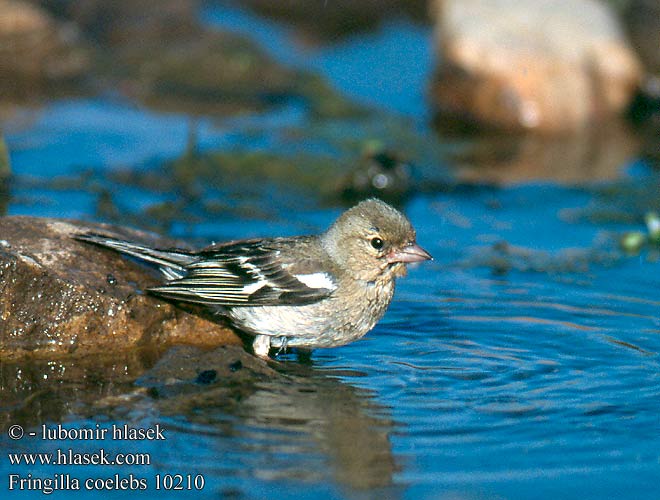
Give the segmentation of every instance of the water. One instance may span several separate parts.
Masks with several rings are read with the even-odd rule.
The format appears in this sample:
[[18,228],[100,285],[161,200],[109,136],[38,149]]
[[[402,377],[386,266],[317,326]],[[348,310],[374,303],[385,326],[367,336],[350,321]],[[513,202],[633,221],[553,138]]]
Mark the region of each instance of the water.
[[[557,498],[655,498],[660,474],[660,366],[660,300],[657,293],[660,264],[652,250],[630,258],[619,253],[616,242],[622,231],[642,228],[641,223],[604,221],[594,216],[614,207],[626,207],[628,193],[658,182],[657,174],[638,161],[609,199],[603,192],[610,186],[565,187],[551,183],[502,188],[478,188],[415,195],[403,206],[417,229],[418,240],[436,259],[412,270],[400,283],[388,314],[363,340],[341,348],[315,351],[309,363],[287,353],[274,366],[281,376],[244,381],[234,386],[190,384],[170,389],[166,380],[149,381],[147,375],[158,360],[140,352],[110,359],[33,361],[0,365],[1,480],[7,490],[9,473],[42,478],[64,473],[76,478],[141,478],[149,483],[146,491],[131,493],[143,498],[193,496],[197,498]],[[118,221],[140,223],[144,208],[176,196],[136,184],[128,189],[107,173],[129,167],[148,173],[184,150],[190,120],[184,115],[154,113],[102,95],[95,99],[56,101],[43,108],[33,122],[9,125],[7,139],[17,177],[7,207],[7,213],[99,219],[97,186],[120,192],[115,199],[124,212]],[[268,184],[255,189],[268,217],[255,217],[230,200],[231,218],[212,214],[194,206],[185,208],[166,229],[172,234],[201,240],[320,231],[340,213],[340,207],[320,208],[307,193]],[[258,147],[278,147],[281,128],[305,122],[300,110],[287,108],[269,115],[219,123],[201,120],[199,139],[201,149],[233,147],[254,140],[255,123],[260,124]],[[61,422],[65,428],[162,425],[167,441],[42,441],[32,437],[12,442],[6,432],[12,423],[34,432]],[[151,465],[44,466],[9,465],[6,452],[53,452],[70,447],[78,452],[149,453]],[[351,43],[375,50],[405,25],[420,54],[428,54],[427,30],[404,23],[341,46],[326,46],[327,67],[345,67]],[[191,491],[156,491],[156,474],[190,474]],[[420,103],[416,90],[403,96],[391,109],[416,114]],[[227,186],[225,191],[203,191],[204,195],[237,199],[243,188]],[[119,498],[128,492],[88,490],[86,497]],[[231,10],[232,23],[250,23]],[[195,488],[199,474],[205,479],[202,491]],[[42,497],[32,490],[16,497]],[[282,56],[297,64],[292,50]],[[362,82],[351,89],[359,97]],[[52,492],[56,499],[72,493]]]

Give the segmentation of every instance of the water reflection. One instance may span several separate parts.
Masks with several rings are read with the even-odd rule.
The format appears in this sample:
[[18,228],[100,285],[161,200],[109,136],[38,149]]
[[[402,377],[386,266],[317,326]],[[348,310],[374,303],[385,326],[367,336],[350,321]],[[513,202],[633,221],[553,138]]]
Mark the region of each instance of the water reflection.
[[265,426],[272,430],[292,431],[306,434],[314,440],[322,453],[326,455],[332,467],[334,480],[353,489],[364,490],[391,486],[393,475],[398,469],[391,447],[389,436],[394,423],[386,418],[373,416],[373,394],[366,391],[360,391],[335,379],[325,378],[304,382],[297,386],[286,384],[266,384],[247,399],[242,410],[248,422],[256,426]]
[[[163,415],[178,415],[216,437],[208,446],[223,456],[242,450],[241,467],[233,472],[268,481],[294,479],[306,482],[328,482],[340,485],[351,492],[386,490],[388,498],[397,498],[392,476],[400,469],[391,447],[390,438],[394,425],[387,408],[376,405],[373,391],[360,389],[297,362],[274,364],[278,371],[230,386],[223,382],[224,376],[218,376],[218,382],[201,390],[198,383],[192,383],[202,366],[205,372],[223,369],[216,365],[213,356],[207,353],[186,361],[186,366],[198,367],[181,375],[180,369],[175,369],[179,383],[163,385],[162,380],[172,380],[172,360],[180,357],[180,351],[169,354],[140,381],[141,385],[151,385],[151,393],[157,397],[154,403]],[[189,424],[179,419],[183,432],[191,432],[193,440],[200,430],[190,431]]]
[[[457,152],[451,162],[456,164],[459,179],[470,182],[491,182],[499,184],[510,184],[530,182],[541,180],[553,180],[564,184],[585,183],[601,180],[611,180],[622,176],[622,165],[627,165],[640,150],[640,137],[634,134],[626,123],[614,120],[607,126],[595,128],[569,137],[558,137],[482,135],[469,142],[467,150]],[[438,123],[441,135],[444,133]]]
[[[192,468],[185,455],[195,453],[195,464],[217,487],[224,488],[240,477],[267,482],[294,480],[307,484],[333,484],[351,497],[381,491],[389,498],[398,498],[400,486],[394,486],[394,475],[400,468],[392,450],[390,436],[394,428],[389,409],[375,404],[373,392],[347,384],[312,367],[293,362],[273,363],[275,370],[234,346],[207,351],[182,346],[171,349],[156,363],[156,353],[135,353],[116,359],[86,359],[55,361],[3,362],[0,368],[0,441],[12,451],[48,451],[61,444],[45,442],[8,442],[5,435],[8,426],[18,424],[27,429],[45,424],[62,423],[68,427],[91,427],[100,422],[145,426],[166,421],[167,446],[152,453],[161,470],[185,471]],[[78,447],[118,446],[111,441],[66,444]],[[27,472],[20,467],[14,467],[16,473]],[[67,473],[66,465],[57,471]]]
[[76,359],[69,358],[54,360],[45,359],[37,360],[20,360],[14,361],[4,360],[0,361],[0,435],[4,433],[9,425],[19,424],[25,427],[33,427],[45,422],[61,422],[71,419],[75,421],[75,416],[81,414],[85,408],[90,408],[100,400],[132,391],[132,381],[141,373],[155,362],[156,353],[148,351],[137,351],[111,357],[96,356]]
[[3,136],[0,132],[0,216],[6,214],[9,197],[9,180],[11,173],[11,168],[8,150]]
[[9,183],[8,179],[0,179],[0,216],[3,216],[7,214],[8,207],[9,203]]

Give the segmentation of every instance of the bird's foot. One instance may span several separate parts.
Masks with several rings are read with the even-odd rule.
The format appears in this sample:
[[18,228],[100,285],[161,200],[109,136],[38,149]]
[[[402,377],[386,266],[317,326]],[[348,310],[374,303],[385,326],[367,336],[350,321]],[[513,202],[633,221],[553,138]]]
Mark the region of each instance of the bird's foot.
[[277,355],[282,354],[280,353],[286,352],[288,344],[288,338],[286,337],[280,337],[281,340],[279,349],[278,350],[276,354]]

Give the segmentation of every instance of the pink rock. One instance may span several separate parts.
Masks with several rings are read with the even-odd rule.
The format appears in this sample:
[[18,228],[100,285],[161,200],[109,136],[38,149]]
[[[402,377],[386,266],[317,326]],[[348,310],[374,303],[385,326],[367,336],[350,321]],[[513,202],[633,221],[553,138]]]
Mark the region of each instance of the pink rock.
[[439,62],[432,93],[439,112],[480,126],[519,131],[533,130],[542,133],[559,133],[577,130],[621,112],[628,104],[641,79],[641,67],[634,53],[628,45],[616,20],[607,7],[593,0],[529,0],[522,2],[511,0],[436,0],[431,4],[436,21],[435,35]]

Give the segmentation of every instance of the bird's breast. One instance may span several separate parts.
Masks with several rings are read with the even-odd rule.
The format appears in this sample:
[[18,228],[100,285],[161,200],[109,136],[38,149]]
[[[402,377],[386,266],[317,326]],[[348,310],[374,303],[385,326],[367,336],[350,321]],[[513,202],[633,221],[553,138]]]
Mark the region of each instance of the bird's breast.
[[394,281],[384,282],[376,281],[372,283],[365,282],[353,283],[353,286],[339,288],[329,297],[311,304],[294,306],[261,306],[232,308],[229,315],[236,325],[248,332],[286,339],[287,345],[294,347],[312,348],[337,346],[346,344],[362,337],[381,319],[390,303],[394,292]]

